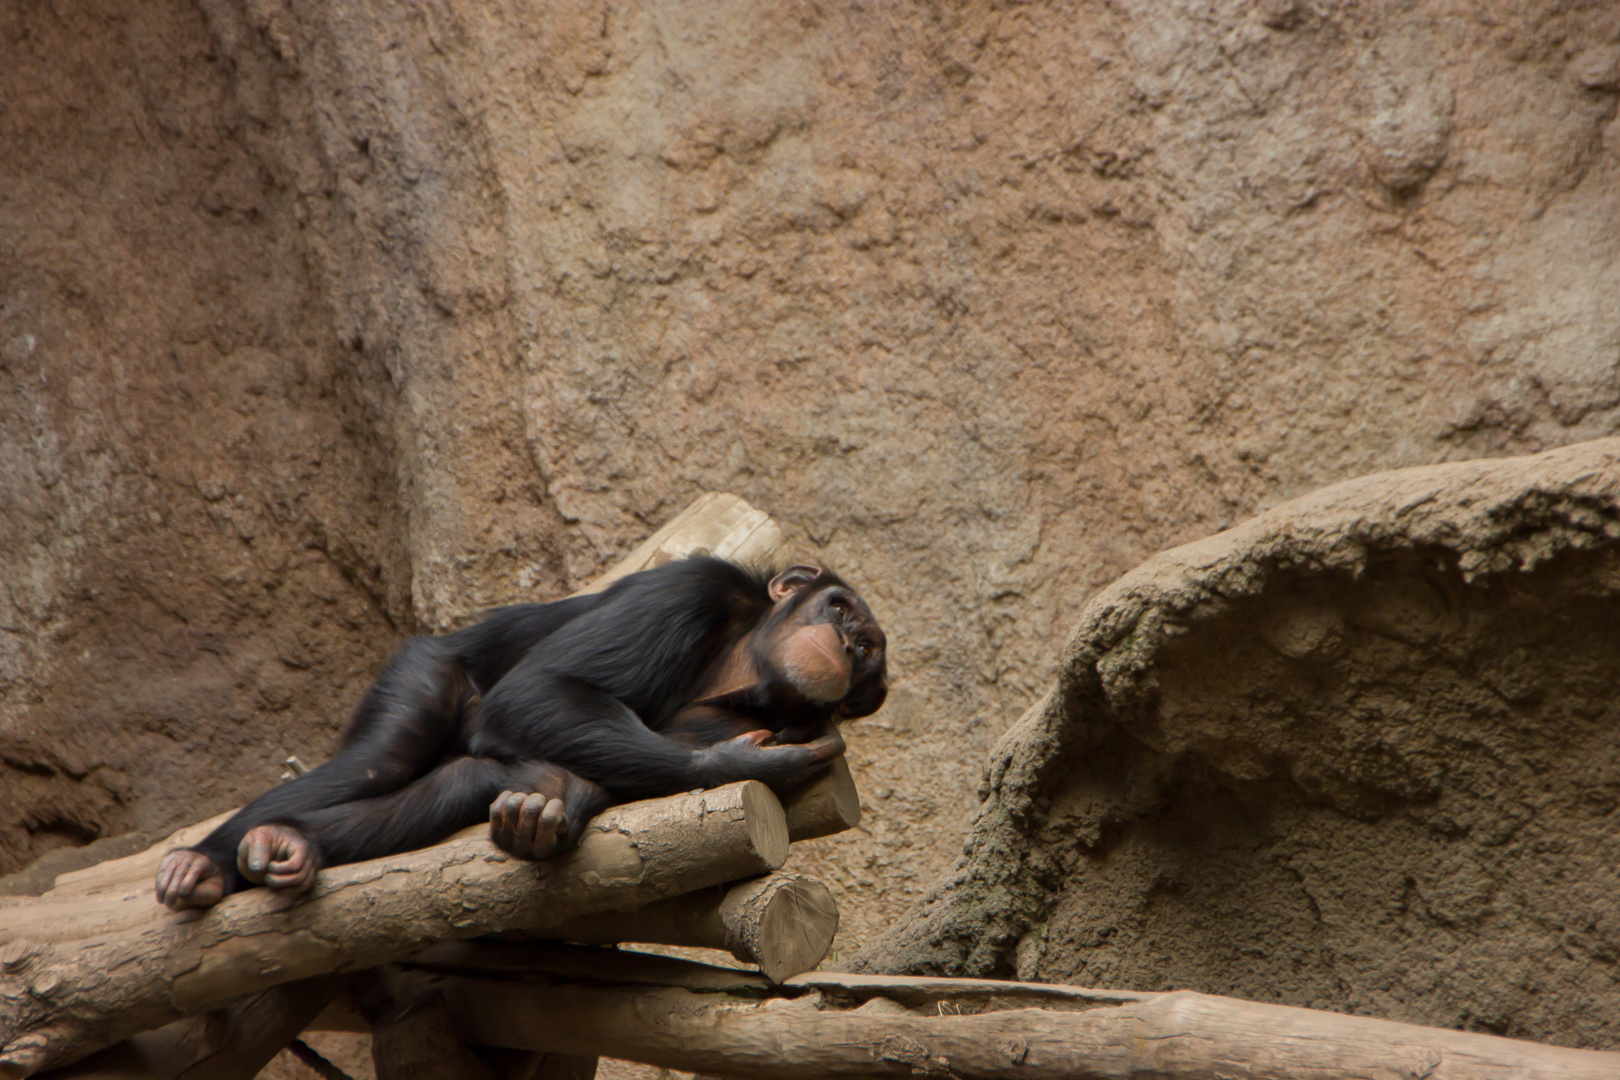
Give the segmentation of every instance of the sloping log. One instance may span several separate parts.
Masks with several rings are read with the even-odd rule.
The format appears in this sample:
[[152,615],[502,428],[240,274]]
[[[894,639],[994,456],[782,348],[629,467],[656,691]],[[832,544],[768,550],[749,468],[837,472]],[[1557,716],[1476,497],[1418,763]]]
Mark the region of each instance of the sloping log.
[[768,516],[737,496],[726,493],[706,493],[662,527],[611,569],[578,591],[575,595],[600,591],[628,574],[655,567],[691,554],[713,554],[744,564],[768,565],[786,549],[786,540],[779,526]]
[[[669,1068],[750,1080],[796,1080],[802,1076],[911,1078],[920,1074],[993,1080],[1136,1079],[1201,1080],[1220,1075],[1255,1080],[1562,1080],[1611,1080],[1620,1074],[1620,1054],[1560,1048],[1496,1037],[1184,992],[1149,994],[991,981],[812,973],[776,986],[756,975],[621,951],[538,945],[527,952],[528,979],[455,974],[487,968],[489,946],[469,943],[441,946],[425,956],[458,1031],[467,1042],[617,1057]],[[520,960],[508,952],[500,961],[510,971]]]
[[240,893],[205,911],[173,913],[153,902],[148,881],[125,891],[32,902],[6,910],[0,939],[0,1076],[22,1078],[50,1065],[64,1064],[129,1035],[214,1008],[261,989],[318,974],[362,969],[405,957],[434,942],[554,924],[600,909],[630,907],[776,869],[788,854],[786,821],[780,803],[764,784],[748,782],[611,808],[592,822],[579,849],[559,858],[533,863],[512,859],[490,844],[486,828],[476,827],[429,849],[324,871],[312,893],[296,899],[256,889]]
[[51,1080],[250,1080],[329,1004],[339,989],[340,979],[317,978],[273,987],[225,1008],[186,1018],[134,1036],[51,1073]]

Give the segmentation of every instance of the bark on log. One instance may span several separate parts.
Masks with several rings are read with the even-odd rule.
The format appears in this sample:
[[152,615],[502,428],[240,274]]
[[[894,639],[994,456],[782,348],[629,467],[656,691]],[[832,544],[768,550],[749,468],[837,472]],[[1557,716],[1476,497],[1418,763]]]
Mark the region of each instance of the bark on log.
[[861,812],[858,794],[849,766],[842,756],[833,761],[826,773],[784,801],[790,838],[795,842],[819,838],[853,828],[859,824]]
[[318,978],[274,987],[224,1009],[186,1018],[131,1037],[49,1075],[50,1080],[250,1080],[331,1003],[339,988],[339,979]]
[[51,900],[41,898],[7,910],[0,945],[0,1076],[21,1078],[49,1066],[64,1064],[125,1037],[278,984],[327,972],[362,969],[404,957],[434,942],[555,924],[602,908],[629,907],[773,870],[787,857],[788,837],[782,806],[763,784],[747,783],[611,808],[594,820],[577,852],[533,864],[510,858],[490,844],[485,827],[475,827],[433,848],[325,871],[311,894],[297,899],[251,889],[203,912],[172,913],[154,903],[146,880],[125,891]]
[[838,926],[837,902],[823,883],[796,873],[780,871],[758,879],[694,892],[658,902],[634,912],[597,912],[526,936],[589,944],[641,943],[711,948],[729,951],[742,962],[756,964],[767,978],[776,983],[814,969],[826,956]]
[[759,976],[630,952],[535,946],[525,958],[534,973],[525,981],[452,974],[477,968],[482,945],[468,944],[433,950],[446,1005],[464,1039],[487,1044],[613,1056],[669,1068],[751,1080],[795,1080],[799,1077],[913,1077],[920,1074],[1011,1080],[1058,1080],[1064,1078],[1198,1080],[1227,1075],[1253,1080],[1501,1080],[1611,1080],[1620,1074],[1620,1054],[1559,1048],[1502,1038],[1183,992],[1149,994],[987,981],[813,973],[775,987]]

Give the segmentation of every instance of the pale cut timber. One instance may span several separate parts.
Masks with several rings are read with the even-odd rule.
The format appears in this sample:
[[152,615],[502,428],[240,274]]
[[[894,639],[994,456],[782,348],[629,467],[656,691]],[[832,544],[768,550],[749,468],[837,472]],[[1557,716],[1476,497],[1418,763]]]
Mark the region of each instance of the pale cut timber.
[[559,947],[539,947],[528,958],[538,979],[518,981],[454,975],[454,956],[433,965],[458,1032],[470,1042],[616,1057],[668,1068],[747,1080],[795,1080],[807,1076],[840,1078],[950,1076],[988,1080],[1136,1080],[1206,1080],[1214,1075],[1269,1080],[1608,1080],[1620,1077],[1620,1054],[1553,1047],[1503,1038],[1184,992],[1149,994],[976,980],[809,973],[776,987],[759,976],[630,952]]
[[600,591],[624,576],[693,554],[714,554],[745,565],[770,566],[787,548],[786,540],[779,526],[768,516],[737,496],[725,493],[709,493],[702,496],[640,545],[628,556],[575,595]]
[[578,850],[553,859],[530,863],[508,857],[479,828],[427,849],[323,871],[312,893],[295,898],[256,889],[238,893],[206,911],[173,913],[155,903],[145,881],[127,891],[8,907],[0,941],[0,1076],[18,1077],[71,1061],[125,1037],[281,983],[325,973],[358,970],[404,957],[434,942],[551,925],[603,908],[639,907],[660,899],[779,868],[789,849],[786,820],[778,799],[762,784],[751,782],[614,807],[593,819]]
[[826,957],[838,927],[838,909],[831,891],[818,880],[794,873],[781,871],[754,880],[698,891],[655,903],[634,912],[596,912],[531,935],[542,938],[591,944],[641,943],[711,948],[728,951],[739,960],[757,965],[765,976],[775,983],[814,969]]

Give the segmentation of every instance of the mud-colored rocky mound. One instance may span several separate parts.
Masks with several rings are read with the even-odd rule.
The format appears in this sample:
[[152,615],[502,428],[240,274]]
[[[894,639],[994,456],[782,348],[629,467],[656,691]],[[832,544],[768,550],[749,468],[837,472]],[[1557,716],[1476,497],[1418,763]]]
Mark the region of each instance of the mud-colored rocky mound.
[[957,874],[855,962],[861,969],[1008,976],[1142,989],[1185,988],[1587,1045],[1614,1045],[1620,1035],[1620,541],[1620,440],[1608,439],[1529,457],[1418,468],[1352,480],[1278,507],[1236,528],[1157,556],[1091,600],[1066,650],[1057,687],[1002,739],[987,770],[982,808]]

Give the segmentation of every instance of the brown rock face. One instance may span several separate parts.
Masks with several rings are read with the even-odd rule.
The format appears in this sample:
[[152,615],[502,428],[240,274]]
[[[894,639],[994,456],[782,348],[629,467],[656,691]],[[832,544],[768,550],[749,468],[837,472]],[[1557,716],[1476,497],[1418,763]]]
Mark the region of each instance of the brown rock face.
[[981,811],[957,874],[857,960],[865,969],[945,970],[1151,989],[1180,987],[1584,1045],[1613,1046],[1620,946],[1620,821],[1620,439],[1607,439],[1527,458],[1420,468],[1347,482],[1277,508],[1233,530],[1159,555],[1096,596],[1083,613],[1054,691],[1005,736],[991,759]]
[[894,640],[892,704],[849,734],[869,813],[864,832],[825,841],[813,871],[838,884],[849,946],[865,942],[954,857],[986,750],[1057,674],[1056,648],[1090,595],[1142,559],[1323,484],[1380,468],[1532,450],[1614,432],[1620,397],[1620,139],[1607,55],[1620,30],[1613,4],[1264,4],[832,5],[779,2],[501,5],[363,0],[126,4],[73,0],[0,6],[0,648],[0,861],[215,810],[272,782],[287,751],[319,759],[372,671],[402,632],[447,627],[496,602],[561,595],[705,490],[734,490],[784,523],[807,556],[829,558],[861,586]]

